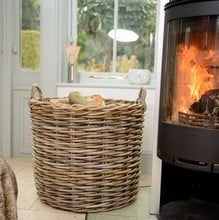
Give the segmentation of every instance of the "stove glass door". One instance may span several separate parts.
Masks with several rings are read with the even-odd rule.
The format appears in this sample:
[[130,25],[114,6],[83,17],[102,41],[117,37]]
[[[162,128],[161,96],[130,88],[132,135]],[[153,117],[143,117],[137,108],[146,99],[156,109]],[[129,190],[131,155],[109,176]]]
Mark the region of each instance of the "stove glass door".
[[219,128],[219,44],[219,16],[203,16],[199,17],[191,17],[168,21],[165,54],[164,61],[164,85],[162,101],[162,121],[166,123],[183,124],[181,125],[189,126],[213,128]]

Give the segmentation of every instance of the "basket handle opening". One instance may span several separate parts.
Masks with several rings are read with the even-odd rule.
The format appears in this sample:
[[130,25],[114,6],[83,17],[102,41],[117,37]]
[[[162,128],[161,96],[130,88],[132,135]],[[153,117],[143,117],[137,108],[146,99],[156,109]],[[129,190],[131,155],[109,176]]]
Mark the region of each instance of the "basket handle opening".
[[145,112],[147,108],[145,98],[146,100],[146,91],[142,86],[139,92],[138,99],[137,97],[137,102],[142,103],[144,108],[144,110]]
[[[42,91],[38,84],[37,83],[32,85],[30,99],[34,99],[38,97],[41,101],[42,100],[44,99],[42,93]],[[38,93],[39,94],[36,93],[37,91]]]

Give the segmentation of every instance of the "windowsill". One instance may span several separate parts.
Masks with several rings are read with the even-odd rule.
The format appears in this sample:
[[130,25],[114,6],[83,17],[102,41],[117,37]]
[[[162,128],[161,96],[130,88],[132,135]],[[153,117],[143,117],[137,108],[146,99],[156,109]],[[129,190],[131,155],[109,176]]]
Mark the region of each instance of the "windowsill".
[[107,88],[123,88],[134,89],[143,87],[149,89],[155,89],[156,86],[155,79],[153,79],[154,74],[153,73],[149,83],[150,84],[130,84],[129,82],[126,74],[120,74],[104,73],[98,74],[92,73],[94,74],[88,74],[80,73],[78,79],[79,77],[78,82],[72,83],[61,83],[63,82],[57,83],[58,88],[59,87],[86,87],[93,88],[91,87],[100,88],[102,87]]

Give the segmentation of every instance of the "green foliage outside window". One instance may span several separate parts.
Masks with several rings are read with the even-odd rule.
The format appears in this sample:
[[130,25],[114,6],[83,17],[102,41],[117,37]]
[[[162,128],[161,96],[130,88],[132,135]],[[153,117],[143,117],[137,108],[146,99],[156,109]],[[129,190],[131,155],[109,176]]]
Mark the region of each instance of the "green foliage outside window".
[[39,70],[40,68],[40,0],[22,0],[22,14],[21,25],[22,29],[20,33],[21,41],[21,63],[22,69],[27,70]]
[[[113,29],[114,15],[114,1],[104,0],[80,0],[78,3],[78,43],[81,47],[78,63],[79,70],[84,71],[110,72],[112,69],[112,63],[113,41],[107,35],[109,31]],[[126,72],[131,68],[146,68],[153,71],[154,61],[154,45],[156,10],[156,0],[119,0],[118,17],[118,28],[128,29],[133,31],[139,35],[139,39],[135,42],[125,43],[117,43],[117,53],[116,70],[119,72]],[[149,39],[153,34],[153,40]]]
[[40,28],[40,0],[22,0],[22,30],[39,30]]
[[22,53],[21,58],[22,56],[22,69],[26,69],[37,70],[40,68],[40,32],[36,30],[25,30],[21,31],[21,37]]

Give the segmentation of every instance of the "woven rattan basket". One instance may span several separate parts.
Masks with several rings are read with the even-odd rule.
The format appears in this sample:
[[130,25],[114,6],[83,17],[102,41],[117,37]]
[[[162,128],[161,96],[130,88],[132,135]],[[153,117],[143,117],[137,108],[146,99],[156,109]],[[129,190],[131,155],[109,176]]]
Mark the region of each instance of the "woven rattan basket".
[[111,210],[123,207],[131,203],[135,200],[137,194],[140,175],[140,163],[144,116],[144,113],[146,109],[145,100],[146,93],[144,89],[140,89],[139,96],[136,101],[105,99],[105,105],[101,106],[71,105],[58,98],[44,98],[41,90],[38,85],[33,85],[29,102],[32,129],[35,185],[39,196],[42,201],[50,206],[75,212],[95,212]]

